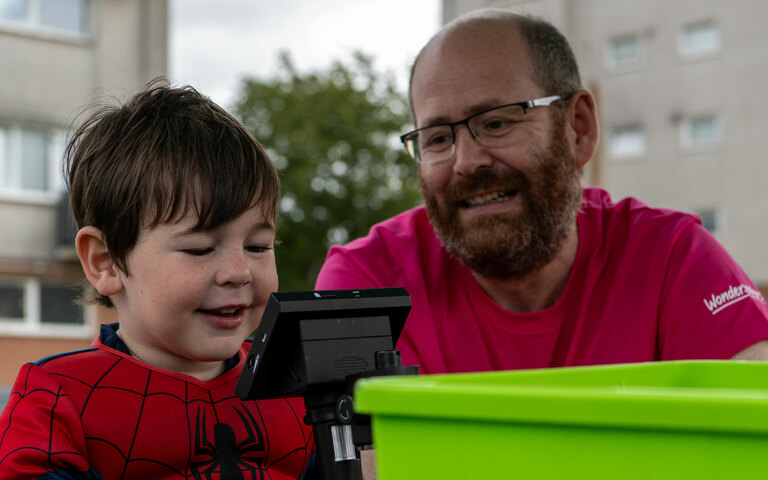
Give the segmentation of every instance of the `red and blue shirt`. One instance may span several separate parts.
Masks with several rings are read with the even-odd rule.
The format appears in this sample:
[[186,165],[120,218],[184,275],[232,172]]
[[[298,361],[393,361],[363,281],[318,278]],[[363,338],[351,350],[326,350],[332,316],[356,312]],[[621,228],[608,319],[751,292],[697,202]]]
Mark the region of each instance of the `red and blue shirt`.
[[101,336],[87,349],[54,356],[22,366],[9,400],[0,418],[0,479],[137,479],[298,479],[306,469],[313,447],[312,429],[303,423],[304,407],[302,398],[242,401],[233,393],[250,343],[245,343],[230,364],[236,364],[217,378],[204,382],[188,376],[146,364],[122,351],[113,326],[103,326]]

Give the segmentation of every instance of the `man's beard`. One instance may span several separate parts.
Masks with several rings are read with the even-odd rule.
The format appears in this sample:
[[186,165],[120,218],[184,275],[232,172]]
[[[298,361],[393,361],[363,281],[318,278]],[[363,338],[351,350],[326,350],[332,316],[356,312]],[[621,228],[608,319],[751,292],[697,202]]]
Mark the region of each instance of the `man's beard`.
[[[442,206],[421,179],[421,186],[429,219],[444,247],[471,270],[486,278],[501,279],[521,278],[540,269],[551,261],[563,245],[564,241],[573,225],[581,203],[582,193],[577,169],[563,132],[561,120],[554,130],[548,149],[534,153],[533,160],[539,167],[531,179],[514,169],[500,176],[483,167],[470,176],[462,178],[446,189]],[[474,192],[489,191],[516,191],[522,202],[522,212],[490,214],[468,220],[463,225],[459,218],[461,199],[470,197]]]

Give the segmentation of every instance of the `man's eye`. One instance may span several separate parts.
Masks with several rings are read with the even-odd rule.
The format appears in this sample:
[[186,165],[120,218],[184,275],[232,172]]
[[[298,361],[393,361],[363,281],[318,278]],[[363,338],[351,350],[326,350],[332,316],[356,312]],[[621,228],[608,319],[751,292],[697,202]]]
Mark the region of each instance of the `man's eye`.
[[209,247],[205,247],[207,248],[199,248],[187,249],[183,250],[183,252],[189,255],[196,256],[203,256],[213,251],[213,249]]
[[421,148],[433,150],[445,148],[451,145],[451,135],[444,132],[443,132],[430,135],[424,138],[423,147]]
[[486,121],[481,124],[479,130],[485,133],[495,133],[504,132],[519,122],[510,119],[498,118],[490,119]]

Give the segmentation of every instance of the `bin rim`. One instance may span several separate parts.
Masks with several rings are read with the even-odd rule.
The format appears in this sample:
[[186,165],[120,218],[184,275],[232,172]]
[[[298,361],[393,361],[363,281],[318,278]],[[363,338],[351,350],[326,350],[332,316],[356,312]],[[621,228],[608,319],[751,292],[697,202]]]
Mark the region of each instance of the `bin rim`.
[[[457,420],[621,428],[724,432],[768,433],[768,363],[715,360],[683,360],[678,361],[507,371],[430,375],[415,377],[383,377],[359,380],[355,386],[355,407],[358,412],[378,416],[418,417]],[[664,385],[674,380],[687,380],[689,385]]]

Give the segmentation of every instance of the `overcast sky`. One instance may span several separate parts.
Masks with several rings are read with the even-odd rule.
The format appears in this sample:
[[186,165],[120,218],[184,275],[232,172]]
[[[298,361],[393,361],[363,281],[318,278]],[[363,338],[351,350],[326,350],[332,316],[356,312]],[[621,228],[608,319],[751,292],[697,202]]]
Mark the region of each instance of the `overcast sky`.
[[170,77],[175,84],[191,84],[226,108],[232,104],[241,78],[247,76],[266,78],[275,72],[279,51],[289,51],[299,71],[328,67],[333,60],[348,60],[352,51],[359,50],[374,57],[376,71],[392,70],[405,90],[408,69],[415,55],[438,28],[440,12],[438,0],[170,0]]

